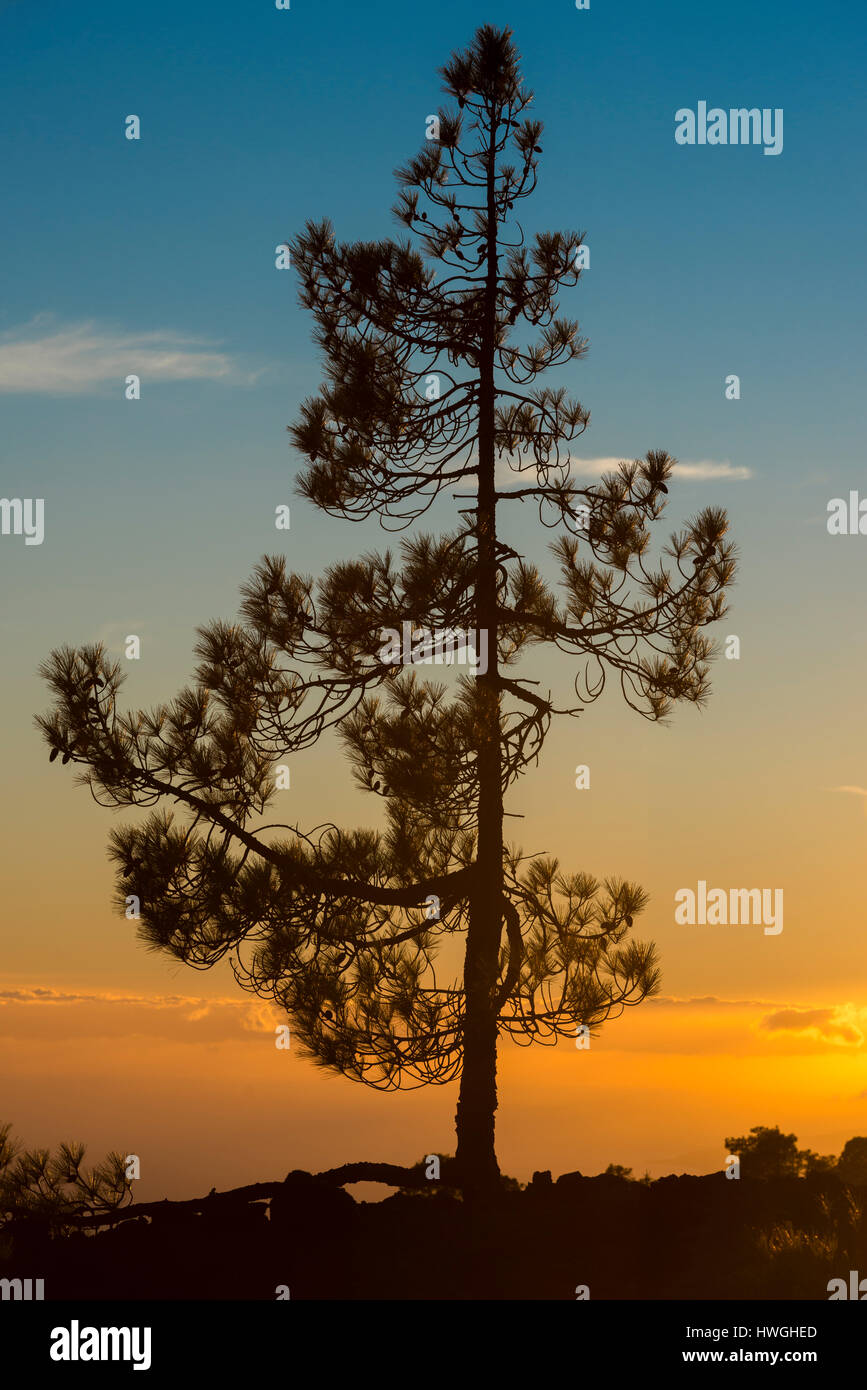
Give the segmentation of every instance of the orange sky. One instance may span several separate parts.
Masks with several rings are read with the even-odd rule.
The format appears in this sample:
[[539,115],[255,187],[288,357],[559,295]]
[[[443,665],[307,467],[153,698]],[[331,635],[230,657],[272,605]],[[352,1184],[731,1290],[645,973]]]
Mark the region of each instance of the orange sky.
[[[429,1152],[453,1151],[454,1086],[387,1096],[320,1072],[294,1053],[274,1047],[274,1017],[264,1005],[227,996],[128,995],[88,990],[45,993],[7,987],[0,1005],[0,1056],[4,1078],[4,1111],[31,1143],[81,1137],[92,1160],[111,1147],[141,1157],[140,1199],[198,1194],[211,1188],[282,1177],[292,1166],[319,1169],[356,1158],[411,1162]],[[613,1161],[656,1176],[673,1171],[708,1171],[723,1166],[724,1138],[762,1122],[794,1129],[804,1147],[838,1153],[846,1138],[862,1130],[867,1084],[864,1050],[867,1011],[849,1006],[794,1014],[769,1001],[674,1000],[666,997],[627,1015],[585,1051],[563,1042],[555,1051],[504,1047],[501,1058],[498,1145],[502,1169],[525,1180],[536,1167],[596,1173]]]
[[[796,631],[783,620],[761,640],[749,637],[741,662],[718,662],[710,708],[678,712],[669,728],[649,725],[623,709],[615,692],[576,720],[556,726],[541,760],[511,794],[508,832],[526,851],[557,853],[565,867],[634,878],[652,898],[634,933],[658,944],[666,1003],[645,1004],[607,1026],[590,1051],[502,1048],[498,1148],[503,1169],[524,1179],[535,1169],[598,1171],[612,1161],[655,1174],[721,1167],[725,1135],[777,1122],[818,1152],[837,1152],[849,1136],[867,1132],[867,1071],[861,1021],[865,1016],[864,907],[858,880],[867,826],[862,795],[836,789],[865,782],[856,742],[828,735],[854,719],[859,687],[845,680],[828,683],[821,662],[804,663],[796,686],[781,678],[793,661]],[[5,769],[15,796],[7,804],[4,952],[0,989],[0,1065],[4,1079],[2,1112],[28,1144],[80,1138],[94,1159],[109,1146],[141,1154],[141,1196],[181,1195],[355,1159],[413,1160],[428,1152],[453,1150],[454,1087],[384,1097],[275,1049],[266,1010],[239,992],[228,972],[199,974],[141,950],[131,924],[113,915],[105,843],[109,825],[125,816],[98,808],[44,752],[28,726],[29,713],[46,702],[24,661],[13,692],[20,734],[8,739]],[[295,759],[279,818],[369,825],[377,807],[352,786],[346,764],[327,745]],[[674,892],[701,879],[714,886],[784,888],[786,925],[779,936],[764,936],[761,927],[679,926],[674,919]],[[170,655],[131,672],[126,692],[131,704],[171,695],[189,668]],[[190,651],[196,616],[181,604],[172,645]],[[591,790],[575,790],[574,767],[591,765]],[[33,634],[28,655],[45,652],[44,634]],[[732,617],[725,630],[750,633],[748,621]],[[822,700],[825,719],[804,719]]]

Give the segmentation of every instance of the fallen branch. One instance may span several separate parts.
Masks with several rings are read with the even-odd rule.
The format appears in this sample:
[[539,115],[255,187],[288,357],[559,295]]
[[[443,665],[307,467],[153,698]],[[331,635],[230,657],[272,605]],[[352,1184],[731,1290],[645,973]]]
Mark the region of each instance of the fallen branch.
[[[236,1208],[284,1194],[296,1176],[333,1187],[364,1181],[378,1183],[399,1188],[427,1189],[431,1182],[420,1167],[409,1168],[393,1164],[362,1161],[347,1164],[316,1174],[310,1174],[297,1169],[284,1180],[251,1184],[219,1193],[213,1190],[205,1197],[175,1201],[167,1199],[128,1206],[97,1214],[81,1215],[71,1219],[77,1228],[115,1226],[121,1222],[146,1217],[158,1222],[164,1219],[173,1220],[176,1216],[203,1214],[232,1207]],[[440,1182],[440,1186],[453,1186],[447,1179]]]

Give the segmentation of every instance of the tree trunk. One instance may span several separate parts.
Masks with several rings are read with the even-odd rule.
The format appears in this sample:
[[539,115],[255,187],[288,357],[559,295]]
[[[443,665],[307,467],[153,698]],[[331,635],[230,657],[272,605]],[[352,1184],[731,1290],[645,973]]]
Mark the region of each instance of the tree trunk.
[[477,628],[488,633],[488,672],[476,677],[481,698],[477,736],[478,815],[477,876],[471,895],[464,970],[465,1006],[464,1052],[456,1120],[458,1166],[464,1191],[480,1191],[497,1185],[499,1176],[494,1140],[496,1106],[497,1014],[495,1002],[502,923],[503,864],[502,826],[503,816],[497,645],[496,511],[494,430],[497,261],[497,225],[494,192],[496,131],[500,112],[491,104],[489,116],[490,139],[487,176],[487,268],[480,350],[479,385],[476,613]]

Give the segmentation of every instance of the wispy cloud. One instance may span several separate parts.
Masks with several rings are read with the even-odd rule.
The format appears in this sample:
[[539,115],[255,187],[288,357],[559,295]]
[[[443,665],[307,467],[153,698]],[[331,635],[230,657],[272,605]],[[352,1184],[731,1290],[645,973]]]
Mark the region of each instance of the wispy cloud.
[[111,991],[84,992],[59,990],[51,987],[35,986],[33,987],[0,989],[0,1006],[7,1003],[22,1004],[85,1004],[96,1003],[110,1005],[144,1005],[151,1008],[197,1008],[203,1004],[227,1003],[236,1004],[237,1001],[209,999],[180,995],[137,995],[117,994]]
[[[748,467],[733,465],[730,461],[699,460],[695,461],[678,461],[674,468],[673,478],[694,481],[745,481],[754,476]],[[568,466],[572,478],[599,478],[606,473],[615,471],[622,461],[631,461],[619,456],[601,456],[589,458],[579,458],[568,456],[561,461]],[[509,487],[535,486],[537,475],[535,466],[528,466],[521,473],[512,468],[506,458],[497,464],[497,485],[502,489]]]
[[[675,464],[673,477],[678,478],[707,481],[723,479],[736,480],[748,480],[752,475],[748,468],[733,465],[728,461],[698,460],[700,461],[679,461]],[[570,470],[574,476],[598,477],[605,473],[615,471],[622,461],[632,461],[615,456],[605,456],[585,459],[569,458]]]
[[675,465],[674,476],[696,480],[704,480],[713,481],[725,479],[741,481],[750,479],[753,475],[751,470],[744,466],[736,466],[727,460],[721,461],[701,460],[693,462],[687,461],[679,462]]
[[781,1031],[793,1033],[809,1033],[827,1042],[858,1046],[863,1044],[864,1036],[860,1028],[851,1021],[851,1009],[845,1008],[803,1009],[789,1008],[772,1013],[762,1020],[760,1027],[768,1031]]
[[80,991],[41,986],[0,988],[0,1037],[39,1038],[46,1040],[59,1036],[100,1037],[143,1035],[172,1038],[179,1042],[228,1039],[251,1041],[273,1033],[276,1023],[286,1023],[286,1017],[269,1002],[243,996],[239,998],[127,994],[108,990]]
[[740,999],[723,999],[716,996],[692,996],[684,997],[659,995],[646,1000],[645,1007],[686,1008],[708,1011],[715,1009],[773,1008],[772,1002]]
[[199,380],[219,380],[229,384],[249,384],[257,374],[242,371],[234,359],[206,339],[169,331],[125,332],[88,322],[58,327],[43,315],[30,323],[0,334],[0,392],[9,394],[86,395],[100,392],[110,385],[121,387],[127,374],[139,375],[144,389],[148,383]]
[[867,816],[867,789],[853,785],[843,785],[829,789],[835,792],[843,793],[853,795],[860,798],[863,804],[865,816]]

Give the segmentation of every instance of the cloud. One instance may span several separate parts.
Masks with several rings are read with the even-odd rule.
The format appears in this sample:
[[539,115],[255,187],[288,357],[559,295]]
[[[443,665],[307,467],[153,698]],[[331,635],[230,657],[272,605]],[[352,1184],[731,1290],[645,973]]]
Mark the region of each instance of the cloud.
[[243,373],[229,354],[215,350],[208,340],[169,331],[127,333],[88,322],[56,327],[42,315],[30,324],[0,334],[0,393],[32,393],[63,396],[95,394],[110,385],[120,387],[129,373],[139,375],[143,385],[158,382],[202,380],[220,380],[228,384],[249,384],[257,374]]
[[867,816],[867,790],[858,786],[852,785],[844,785],[828,789],[833,791],[853,795],[862,799],[865,816]]
[[136,995],[104,991],[84,992],[37,986],[0,989],[0,1037],[49,1041],[64,1037],[127,1038],[134,1036],[169,1038],[181,1043],[200,1043],[204,1041],[260,1041],[267,1034],[273,1039],[275,1023],[286,1023],[286,1016],[269,1003],[258,999],[169,995]]
[[645,1007],[650,1006],[673,1008],[699,1008],[703,1010],[720,1009],[767,1008],[774,1006],[769,1001],[744,1000],[729,1000],[720,998],[716,996],[692,996],[688,997],[668,996],[654,996],[646,1001]]
[[[753,475],[749,468],[732,464],[728,461],[699,460],[695,461],[679,461],[675,464],[673,478],[694,481],[742,481],[750,479]],[[572,478],[600,478],[603,474],[616,471],[621,462],[628,461],[621,456],[603,456],[580,459],[565,455],[562,462],[569,465]],[[537,474],[534,465],[519,472],[512,468],[506,458],[497,463],[496,478],[498,487],[502,489],[509,487],[535,486]]]
[[674,476],[696,480],[708,480],[713,481],[726,479],[741,481],[750,479],[753,475],[751,470],[744,466],[732,465],[728,460],[722,461],[702,460],[693,462],[686,461],[676,463],[674,470]]
[[787,1008],[767,1016],[761,1022],[759,1026],[766,1031],[782,1031],[796,1033],[813,1033],[825,1041],[847,1045],[862,1046],[865,1037],[860,1029],[845,1019],[846,1010],[833,1008],[817,1009],[807,1009]]
[[[692,462],[688,461],[678,461],[674,466],[673,477],[696,480],[716,480],[720,479],[741,480],[749,479],[752,475],[748,468],[733,465],[728,461],[701,460]],[[605,473],[615,471],[622,461],[632,461],[613,456],[585,459],[569,458],[573,476],[598,477]]]
[[48,987],[35,986],[30,988],[0,989],[0,1005],[5,1003],[28,1004],[86,1004],[95,1003],[111,1005],[144,1005],[153,1008],[199,1007],[203,1004],[223,1003],[237,1006],[237,1001],[231,1000],[204,999],[182,995],[155,996],[115,994],[109,991],[100,991],[89,993],[74,991],[63,991]]
[[867,1010],[846,1002],[831,1006],[816,1005],[808,1001],[708,996],[656,996],[637,1010],[634,1024],[621,1020],[604,1043],[614,1050],[630,1050],[712,1056],[730,1055],[774,1058],[815,1056],[817,1052],[848,1053],[858,1065],[867,1034]]

